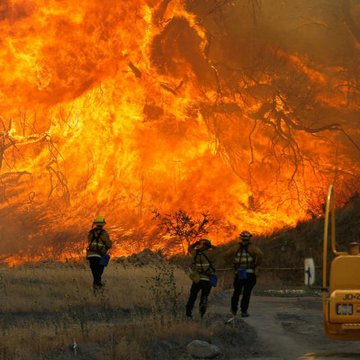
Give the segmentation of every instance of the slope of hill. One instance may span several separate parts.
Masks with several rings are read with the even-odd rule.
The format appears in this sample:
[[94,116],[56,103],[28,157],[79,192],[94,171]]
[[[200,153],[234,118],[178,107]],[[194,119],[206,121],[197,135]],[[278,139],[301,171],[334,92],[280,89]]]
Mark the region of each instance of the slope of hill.
[[[317,278],[319,281],[322,262],[324,224],[324,216],[318,218],[314,218],[308,221],[299,222],[294,228],[287,228],[276,231],[271,234],[267,235],[254,236],[253,242],[259,246],[263,251],[265,256],[259,272],[265,283],[279,280],[286,281],[288,285],[301,285],[304,278],[303,273],[304,259],[310,257],[314,259],[317,270]],[[336,210],[336,231],[337,245],[339,250],[346,251],[350,242],[360,241],[360,195],[356,194],[345,205],[344,207]],[[224,253],[232,246],[236,246],[236,241],[234,241],[220,246],[213,251],[211,255],[215,262],[218,269],[226,269],[231,268],[232,263],[226,263],[223,257]],[[192,261],[188,258],[177,256],[172,259],[176,264],[184,266],[189,266]],[[280,270],[284,268],[289,268],[294,270]]]
[[[322,261],[324,224],[324,216],[303,222],[299,222],[295,228],[284,229],[267,236],[258,237],[256,240],[266,253],[263,266],[274,267],[299,267],[303,266],[304,258],[309,257],[314,258],[316,264],[320,266]],[[360,241],[360,196],[357,194],[350,199],[343,208],[336,210],[336,236],[338,250],[347,251],[350,243],[356,241]]]

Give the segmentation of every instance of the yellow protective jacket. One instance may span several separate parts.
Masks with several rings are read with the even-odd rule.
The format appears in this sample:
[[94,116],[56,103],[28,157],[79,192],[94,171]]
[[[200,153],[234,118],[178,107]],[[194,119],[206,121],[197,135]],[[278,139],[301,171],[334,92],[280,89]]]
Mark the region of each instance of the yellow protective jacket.
[[101,258],[102,255],[106,254],[108,250],[112,247],[112,242],[108,233],[106,230],[100,227],[96,227],[92,229],[91,229],[88,234],[88,245],[86,253],[86,258],[97,257]]
[[205,251],[197,251],[191,246],[189,247],[189,251],[194,257],[193,270],[199,273],[200,277],[200,280],[210,281],[209,275],[210,277],[210,275],[215,273],[215,270],[211,261],[205,253]]
[[[246,267],[249,272],[256,272],[256,268],[262,263],[263,257],[264,255],[260,248],[250,242],[245,249],[249,256],[250,260]],[[242,259],[241,257],[242,253],[241,249],[239,245],[234,245],[224,254],[224,258],[227,263],[233,262],[232,263],[234,266],[235,271],[241,264],[240,263]]]

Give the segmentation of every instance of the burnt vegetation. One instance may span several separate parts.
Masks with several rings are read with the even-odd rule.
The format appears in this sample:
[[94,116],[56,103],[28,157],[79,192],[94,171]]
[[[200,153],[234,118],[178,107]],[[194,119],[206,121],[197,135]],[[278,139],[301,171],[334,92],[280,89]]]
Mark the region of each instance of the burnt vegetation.
[[[229,1],[200,1],[186,0],[186,8],[197,16],[197,22],[204,30],[203,38],[193,31],[194,26],[185,19],[174,17],[167,20],[163,17],[171,1],[162,1],[156,16],[157,24],[163,24],[163,29],[153,41],[152,62],[159,72],[177,78],[182,83],[187,81],[183,63],[191,68],[196,77],[203,99],[189,112],[201,114],[214,138],[217,150],[239,178],[248,184],[251,195],[247,204],[242,204],[255,211],[266,211],[270,203],[277,201],[278,207],[291,207],[294,202],[313,215],[319,214],[314,194],[322,190],[322,185],[310,184],[304,185],[304,178],[309,172],[317,183],[334,182],[345,199],[358,189],[357,171],[345,169],[342,164],[351,151],[354,160],[359,158],[360,152],[359,140],[354,131],[359,109],[359,77],[358,44],[360,24],[358,20],[359,6],[355,1],[345,0],[335,3],[331,1],[315,2],[288,1],[269,3],[256,0],[246,0],[236,3]],[[323,154],[315,156],[310,144],[324,150]],[[268,189],[286,189],[286,197],[273,190],[269,195]],[[268,175],[265,183],[262,178],[264,171]],[[178,92],[172,91],[174,96],[181,96]],[[304,196],[304,191],[309,191],[309,196]],[[206,46],[200,50],[205,41]]]
[[154,219],[157,223],[158,227],[163,231],[165,236],[170,236],[172,244],[178,247],[181,246],[184,254],[188,254],[188,248],[192,243],[208,234],[210,230],[214,230],[219,224],[219,220],[216,219],[207,212],[203,212],[200,217],[196,218],[190,215],[185,211],[181,209],[171,214],[162,214],[157,210],[153,210]]

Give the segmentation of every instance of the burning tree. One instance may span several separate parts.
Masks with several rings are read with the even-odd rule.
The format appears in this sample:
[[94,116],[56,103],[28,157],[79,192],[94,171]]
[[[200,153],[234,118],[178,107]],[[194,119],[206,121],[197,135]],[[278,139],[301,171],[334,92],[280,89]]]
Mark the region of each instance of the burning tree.
[[165,234],[178,239],[176,241],[172,240],[174,243],[181,244],[184,254],[188,254],[188,249],[191,244],[205,235],[212,229],[219,224],[219,220],[214,218],[207,212],[202,213],[200,218],[196,219],[183,210],[179,210],[170,214],[161,215],[157,210],[153,210],[154,218],[158,223],[159,228],[165,231]]
[[[337,3],[326,1],[322,3],[301,2],[303,14],[297,15],[293,7],[293,1],[283,2],[281,6],[271,9],[281,3],[271,2],[244,1],[236,4],[224,1],[211,8],[210,1],[208,9],[215,16],[227,18],[226,22],[229,27],[237,16],[247,25],[239,25],[237,31],[227,33],[227,53],[216,53],[215,37],[223,38],[220,25],[212,34],[205,54],[211,67],[208,71],[213,73],[214,88],[213,103],[204,102],[200,110],[216,140],[219,151],[236,174],[248,184],[250,192],[248,208],[259,211],[265,211],[270,196],[278,199],[277,207],[296,203],[304,211],[309,207],[309,196],[303,196],[312,187],[311,193],[322,191],[316,184],[329,181],[351,184],[357,176],[352,170],[343,172],[344,165],[350,158],[335,155],[343,152],[346,142],[354,149],[355,157],[359,159],[360,149],[354,130],[354,120],[343,120],[343,111],[354,116],[359,111],[358,102],[360,97],[358,56],[354,56],[357,52],[360,26],[356,16],[360,8],[354,1],[346,0]],[[282,13],[285,10],[299,20],[283,26],[282,37],[293,36],[290,32],[301,35],[306,34],[308,28],[326,42],[323,46],[328,48],[328,38],[322,34],[322,28],[344,33],[345,28],[339,29],[334,12],[343,12],[346,25],[355,42],[346,49],[342,58],[314,62],[308,54],[318,55],[311,49],[302,49],[303,53],[291,53],[289,44],[278,40],[277,35],[268,33],[270,24],[263,14]],[[204,28],[213,30],[208,14],[196,1],[189,1],[189,7],[201,18]],[[329,158],[309,156],[309,147],[316,143],[324,150]],[[287,195],[278,197],[272,189],[287,187]],[[311,172],[313,176],[306,186],[305,174]],[[331,180],[326,179],[321,169],[325,169]],[[316,31],[311,27],[319,27]],[[263,181],[265,173],[267,181]]]
[[[98,0],[60,1],[50,0],[40,7],[35,0],[5,0],[0,7],[0,23],[3,39],[0,44],[0,229],[2,234],[0,254],[16,254],[25,245],[48,249],[62,240],[55,233],[64,231],[66,238],[79,239],[73,231],[84,232],[95,213],[104,213],[116,239],[137,239],[137,234],[151,242],[152,208],[169,208],[168,224],[176,224],[176,209],[187,209],[191,202],[194,213],[206,208],[226,223],[263,232],[289,225],[309,216],[309,209],[317,216],[320,212],[320,200],[329,182],[336,184],[341,202],[360,189],[359,173],[360,55],[360,4],[353,0],[238,0],[154,0],[104,1]],[[197,229],[204,219],[195,220],[186,214],[177,220],[184,224],[184,246],[194,238],[185,231]],[[119,256],[140,250],[143,242],[134,241],[128,246],[117,247]],[[176,234],[175,227],[169,225],[169,231]],[[223,235],[218,241],[225,241],[229,238]]]

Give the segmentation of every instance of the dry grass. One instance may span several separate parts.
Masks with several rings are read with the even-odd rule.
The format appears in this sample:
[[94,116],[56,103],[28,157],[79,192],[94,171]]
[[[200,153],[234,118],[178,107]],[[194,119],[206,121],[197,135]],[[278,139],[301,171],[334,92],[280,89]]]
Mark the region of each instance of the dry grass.
[[[61,264],[25,266],[14,268],[0,268],[0,307],[2,311],[0,317],[0,359],[72,359],[71,351],[63,352],[67,347],[75,341],[82,344],[79,349],[89,346],[96,359],[145,359],[147,350],[154,340],[174,327],[182,327],[185,332],[191,329],[188,323],[182,325],[181,315],[190,284],[188,277],[182,270],[172,267],[165,263],[154,267],[149,266],[140,268],[132,267],[126,268],[113,262],[105,271],[103,278],[106,282],[106,288],[103,294],[95,296],[92,291],[92,279],[90,271],[85,264]],[[83,344],[97,344],[101,349],[93,347]]]
[[[139,319],[133,318],[131,323],[127,324],[120,322],[112,324],[92,324],[89,328],[86,338],[82,333],[80,327],[75,324],[68,325],[59,322],[47,325],[30,322],[26,328],[12,327],[0,335],[0,359],[32,359],[57,359],[65,360],[73,358],[74,352],[71,348],[75,341],[81,354],[87,359],[87,352],[91,352],[91,359],[113,359],[140,360],[148,358],[148,353],[155,343],[168,339],[182,338],[191,339],[202,337],[210,337],[210,330],[205,328],[198,324],[193,322],[178,321],[166,326],[159,327],[150,322],[143,322]],[[74,358],[84,358],[79,355]]]
[[[92,296],[92,279],[90,270],[86,265],[80,266],[59,264],[51,266],[26,266],[0,269],[0,287],[1,291],[0,306],[3,312],[55,312],[78,306],[98,306],[101,298]],[[107,303],[109,307],[127,309],[152,307],[152,298],[147,281],[156,275],[156,269],[150,266],[140,268],[132,267],[126,268],[113,262],[104,272],[103,279],[106,284]],[[186,292],[189,285],[188,277],[181,269],[175,269],[176,286],[182,294]]]

